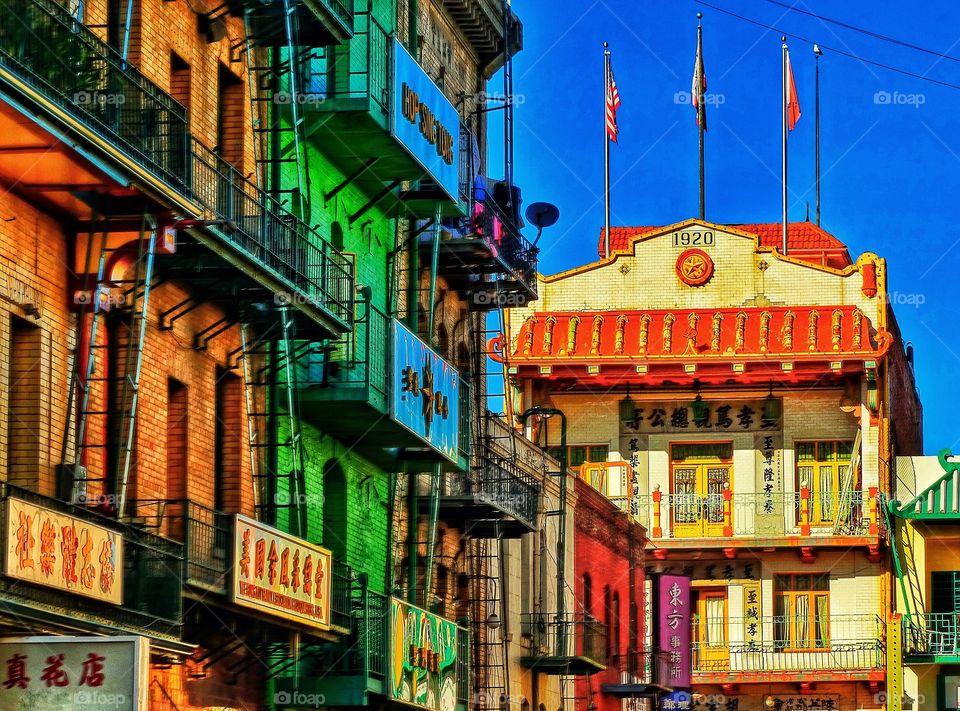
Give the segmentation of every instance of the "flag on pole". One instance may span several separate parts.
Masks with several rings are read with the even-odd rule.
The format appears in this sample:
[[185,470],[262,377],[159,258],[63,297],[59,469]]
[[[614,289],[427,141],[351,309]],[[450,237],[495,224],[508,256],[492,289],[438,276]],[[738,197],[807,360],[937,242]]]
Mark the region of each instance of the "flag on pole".
[[616,118],[617,111],[621,104],[619,93],[616,84],[611,63],[608,55],[607,59],[605,96],[606,102],[606,124],[607,134],[610,141],[617,143],[618,129]]
[[691,90],[691,104],[695,108],[697,125],[700,126],[703,131],[707,130],[706,114],[704,101],[707,85],[703,61],[702,46],[702,33],[698,32],[698,37],[697,50]]
[[801,111],[788,50],[786,53],[786,75],[787,83],[786,102],[788,129],[792,131],[801,115]]

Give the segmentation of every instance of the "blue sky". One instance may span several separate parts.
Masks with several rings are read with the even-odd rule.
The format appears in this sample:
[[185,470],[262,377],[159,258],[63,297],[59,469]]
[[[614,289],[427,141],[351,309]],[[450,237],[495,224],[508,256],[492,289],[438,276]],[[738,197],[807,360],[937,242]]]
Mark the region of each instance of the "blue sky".
[[[676,92],[689,92],[696,47],[696,11],[704,12],[704,53],[710,103],[706,141],[707,219],[719,223],[779,221],[780,217],[780,35],[687,0],[513,0],[524,25],[525,50],[515,58],[516,126],[516,177],[526,203],[543,199],[558,204],[562,218],[541,239],[541,272],[552,273],[596,258],[597,237],[603,222],[603,133],[602,41],[609,41],[621,97],[619,146],[612,146],[612,225],[669,224],[698,214],[697,137],[694,111],[688,103],[675,103]],[[950,216],[959,197],[960,141],[957,136],[960,91],[868,65],[825,49],[821,64],[822,226],[847,244],[853,256],[871,250],[888,259],[889,283],[904,338],[915,345],[919,389],[924,404],[925,450],[931,454],[946,446],[960,452],[960,433],[951,404],[960,391],[952,376],[960,373],[960,344],[953,286],[960,250],[960,230]],[[885,42],[781,8],[765,0],[708,0],[713,4],[786,31],[803,114],[790,140],[790,221],[804,219],[807,201],[814,212],[814,58],[810,41],[960,86],[960,63]],[[960,6],[940,0],[921,3],[797,0],[794,6],[960,59]],[[493,175],[503,164],[496,135],[489,155]]]

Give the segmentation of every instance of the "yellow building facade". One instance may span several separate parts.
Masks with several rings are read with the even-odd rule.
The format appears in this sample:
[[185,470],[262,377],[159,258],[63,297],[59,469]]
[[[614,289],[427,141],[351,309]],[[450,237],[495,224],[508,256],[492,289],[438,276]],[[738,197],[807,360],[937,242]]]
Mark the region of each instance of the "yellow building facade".
[[[674,689],[675,708],[758,710],[767,708],[884,709],[886,702],[886,627],[893,600],[883,501],[891,492],[892,456],[920,451],[919,406],[910,363],[886,297],[886,262],[870,252],[853,261],[842,242],[810,223],[791,223],[787,244],[782,243],[781,225],[719,225],[692,220],[665,227],[615,228],[610,257],[539,281],[540,301],[510,312],[503,354],[518,409],[541,405],[563,410],[568,420],[567,459],[577,473],[630,511],[648,531],[647,571],[653,590],[658,575],[678,575],[690,581],[690,656],[680,654],[665,683]],[[646,647],[664,649],[657,633],[657,599],[648,599]],[[548,420],[529,434],[556,453],[560,434]]]

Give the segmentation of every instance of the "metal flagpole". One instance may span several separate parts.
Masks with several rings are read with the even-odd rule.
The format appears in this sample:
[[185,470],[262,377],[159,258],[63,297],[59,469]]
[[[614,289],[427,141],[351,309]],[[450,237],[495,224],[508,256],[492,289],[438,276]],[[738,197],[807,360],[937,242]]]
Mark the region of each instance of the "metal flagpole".
[[[705,220],[705,173],[704,150],[705,97],[703,93],[703,78],[701,74],[699,85],[696,89],[697,93],[697,117],[699,137],[699,216],[701,220]],[[698,13],[698,49],[697,60],[698,66],[702,66],[702,13]]]
[[609,257],[610,251],[610,138],[608,134],[607,119],[608,104],[610,100],[610,53],[607,42],[604,42],[604,120],[603,125],[604,147],[604,196],[605,206],[604,241],[604,254],[605,258]]
[[821,217],[821,189],[820,180],[821,176],[820,157],[820,99],[819,76],[819,60],[823,53],[817,44],[814,44],[813,50],[815,55],[815,65],[816,69],[815,76],[815,154],[816,188],[816,224],[820,227]]
[[786,255],[788,250],[788,226],[787,219],[788,203],[787,180],[788,169],[787,160],[788,121],[787,114],[788,92],[787,66],[788,56],[788,49],[785,36],[782,36],[782,95],[781,99],[782,117],[782,254]]

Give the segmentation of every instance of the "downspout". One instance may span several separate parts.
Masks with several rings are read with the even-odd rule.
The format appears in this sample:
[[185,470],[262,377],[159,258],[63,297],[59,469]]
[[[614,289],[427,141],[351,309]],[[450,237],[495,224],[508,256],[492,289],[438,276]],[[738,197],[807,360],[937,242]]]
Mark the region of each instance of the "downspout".
[[424,587],[424,608],[430,609],[428,597],[432,583],[432,573],[435,554],[436,535],[439,507],[439,492],[442,474],[440,462],[435,462],[431,476],[428,533],[428,540],[426,558]]
[[409,236],[407,241],[409,250],[408,257],[407,310],[407,325],[413,333],[418,333],[419,317],[419,300],[418,296],[419,288],[419,247],[416,241],[416,223],[409,222]]
[[[439,255],[440,228],[441,212],[439,201],[436,205],[434,224],[434,232],[432,241],[431,264],[429,288],[428,317],[428,324],[425,336],[429,345],[433,346],[435,342],[434,334],[435,320],[435,302],[437,286],[437,279]],[[446,353],[440,355],[446,357]]]

